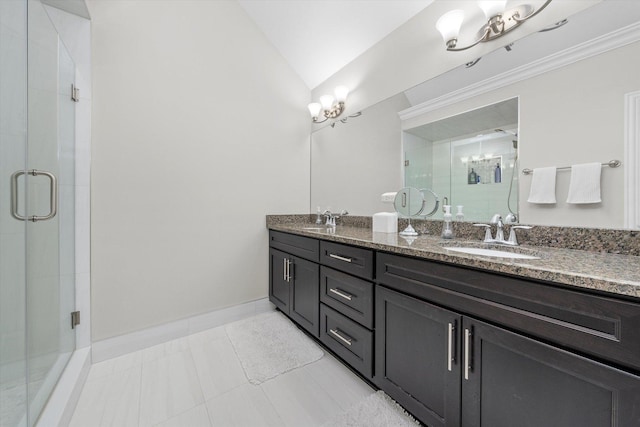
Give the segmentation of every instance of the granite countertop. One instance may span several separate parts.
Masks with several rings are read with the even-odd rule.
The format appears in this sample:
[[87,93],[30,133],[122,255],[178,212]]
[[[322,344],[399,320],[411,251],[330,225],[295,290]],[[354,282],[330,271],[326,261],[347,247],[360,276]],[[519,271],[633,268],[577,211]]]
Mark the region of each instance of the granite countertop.
[[[267,225],[269,229],[394,253],[465,266],[522,277],[542,280],[630,297],[640,298],[640,256],[590,252],[573,249],[550,248],[524,245],[516,247],[492,244],[488,245],[476,240],[461,239],[445,240],[433,235],[423,235],[408,239],[396,233],[373,233],[371,228],[340,225],[333,229],[305,222],[295,221],[285,222],[267,220]],[[533,255],[541,259],[520,259],[502,258],[472,255],[447,250],[445,246],[463,246],[482,247]]]

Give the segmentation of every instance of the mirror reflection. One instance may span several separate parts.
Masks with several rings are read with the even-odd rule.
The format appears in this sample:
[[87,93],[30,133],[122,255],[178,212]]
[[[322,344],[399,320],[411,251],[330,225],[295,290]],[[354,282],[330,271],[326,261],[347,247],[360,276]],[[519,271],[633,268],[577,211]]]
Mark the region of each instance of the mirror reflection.
[[[629,187],[626,153],[631,140],[625,134],[630,116],[625,106],[626,96],[640,92],[640,42],[637,35],[640,24],[640,2],[615,2],[605,1],[567,18],[568,23],[552,31],[535,33],[517,41],[507,49],[500,47],[471,66],[461,66],[362,110],[362,116],[336,126],[314,129],[311,136],[311,206],[346,208],[356,215],[370,215],[393,208],[379,199],[382,193],[396,191],[403,187],[430,188],[440,195],[443,204],[462,207],[467,221],[486,220],[496,213],[516,216],[521,224],[611,228],[630,227],[627,194],[636,190]],[[526,201],[531,187],[531,175],[523,175],[521,170],[554,166],[563,167],[594,162],[606,162],[613,159],[622,160],[621,167],[602,170],[602,203],[581,206],[566,203],[571,174],[558,171],[556,189],[558,204],[536,205]],[[452,135],[420,142],[419,127],[509,99],[517,99],[518,118],[499,125],[492,123]],[[442,150],[441,157],[420,156],[419,150]],[[500,167],[500,183],[495,183],[498,163]],[[487,140],[472,142],[479,135],[485,135]],[[469,184],[474,173],[477,184]],[[441,209],[434,218],[442,219]],[[422,173],[417,167],[424,162]]]
[[[514,98],[416,127],[404,130],[402,135],[404,158],[404,182],[406,187],[428,188],[447,199],[452,206],[458,207],[468,221],[487,221],[494,213],[500,213],[513,222],[518,216],[517,152],[518,108],[518,99]],[[441,210],[434,217],[440,219],[444,218]]]

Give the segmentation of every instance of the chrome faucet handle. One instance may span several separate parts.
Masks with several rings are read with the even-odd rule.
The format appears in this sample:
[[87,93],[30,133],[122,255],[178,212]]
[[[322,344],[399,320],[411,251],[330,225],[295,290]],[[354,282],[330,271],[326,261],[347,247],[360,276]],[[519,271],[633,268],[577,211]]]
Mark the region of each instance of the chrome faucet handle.
[[490,224],[495,224],[497,227],[495,239],[495,241],[500,242],[504,242],[504,234],[503,229],[504,225],[501,214],[495,214],[491,219]]
[[493,242],[493,239],[491,233],[491,226],[488,224],[484,224],[476,223],[472,225],[478,227],[485,227],[485,233],[484,242],[486,243]]
[[519,244],[517,240],[516,231],[514,230],[519,229],[531,229],[534,227],[530,226],[519,226],[515,225],[510,227],[510,232],[508,242],[510,244],[516,246]]

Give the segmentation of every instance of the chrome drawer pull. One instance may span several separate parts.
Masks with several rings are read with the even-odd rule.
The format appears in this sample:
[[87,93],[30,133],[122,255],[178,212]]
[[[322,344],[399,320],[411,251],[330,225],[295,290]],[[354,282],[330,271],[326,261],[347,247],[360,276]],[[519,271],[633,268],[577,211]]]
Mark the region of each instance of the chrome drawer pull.
[[338,290],[339,289],[330,288],[329,291],[349,301],[351,301],[353,297],[352,295],[346,294]]
[[471,341],[470,343],[471,336],[471,332],[469,329],[465,329],[464,338],[465,343],[464,354],[464,376],[465,380],[469,380],[470,362],[470,349]]
[[343,261],[350,263],[352,262],[352,258],[349,258],[343,257],[339,255],[333,254],[329,254],[329,257]]
[[350,346],[352,345],[352,339],[348,338],[346,338],[340,334],[337,330],[330,329],[329,332],[342,341],[346,344]]

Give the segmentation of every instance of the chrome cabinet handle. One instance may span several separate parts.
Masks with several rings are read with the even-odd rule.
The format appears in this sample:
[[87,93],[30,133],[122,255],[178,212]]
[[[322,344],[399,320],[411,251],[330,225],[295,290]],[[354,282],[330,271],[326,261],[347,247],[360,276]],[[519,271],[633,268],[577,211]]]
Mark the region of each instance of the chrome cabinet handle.
[[[288,268],[287,269],[287,274],[288,282],[291,282],[291,279],[295,279],[295,263],[294,263],[290,260],[288,260],[287,263]],[[292,266],[294,267],[292,272]]]
[[291,277],[290,274],[290,260],[287,258],[285,258],[284,261],[284,279],[286,282],[290,282]]
[[339,290],[334,288],[330,288],[329,291],[349,301],[351,301],[353,297],[353,296],[342,292]]
[[343,261],[350,263],[352,262],[352,258],[342,257],[342,256],[330,253],[329,256],[329,257]]
[[470,364],[470,354],[471,336],[471,332],[469,329],[465,329],[464,340],[465,340],[464,351],[464,372],[465,370],[464,376],[465,380],[469,380],[469,372],[471,367]]
[[454,351],[453,347],[454,341],[454,337],[453,337],[455,329],[455,325],[453,323],[449,323],[448,326],[448,344],[447,365],[448,371],[452,371],[452,363],[454,360]]
[[346,338],[338,332],[340,331],[338,330],[330,329],[329,332],[336,337],[346,344],[350,346],[352,345],[352,339],[350,338]]
[[290,282],[291,276],[291,262],[288,258],[284,258],[283,261],[283,280],[287,282]]
[[[16,171],[11,177],[11,214],[15,219],[23,221],[28,220],[34,222],[48,220],[53,218],[56,216],[58,208],[58,191],[57,178],[51,173],[34,169],[27,171]],[[34,176],[40,176],[40,175],[48,177],[50,181],[50,208],[49,213],[45,216],[37,216],[35,215],[26,217],[22,216],[18,213],[18,206],[19,202],[18,197],[18,177],[25,174],[28,174]]]

